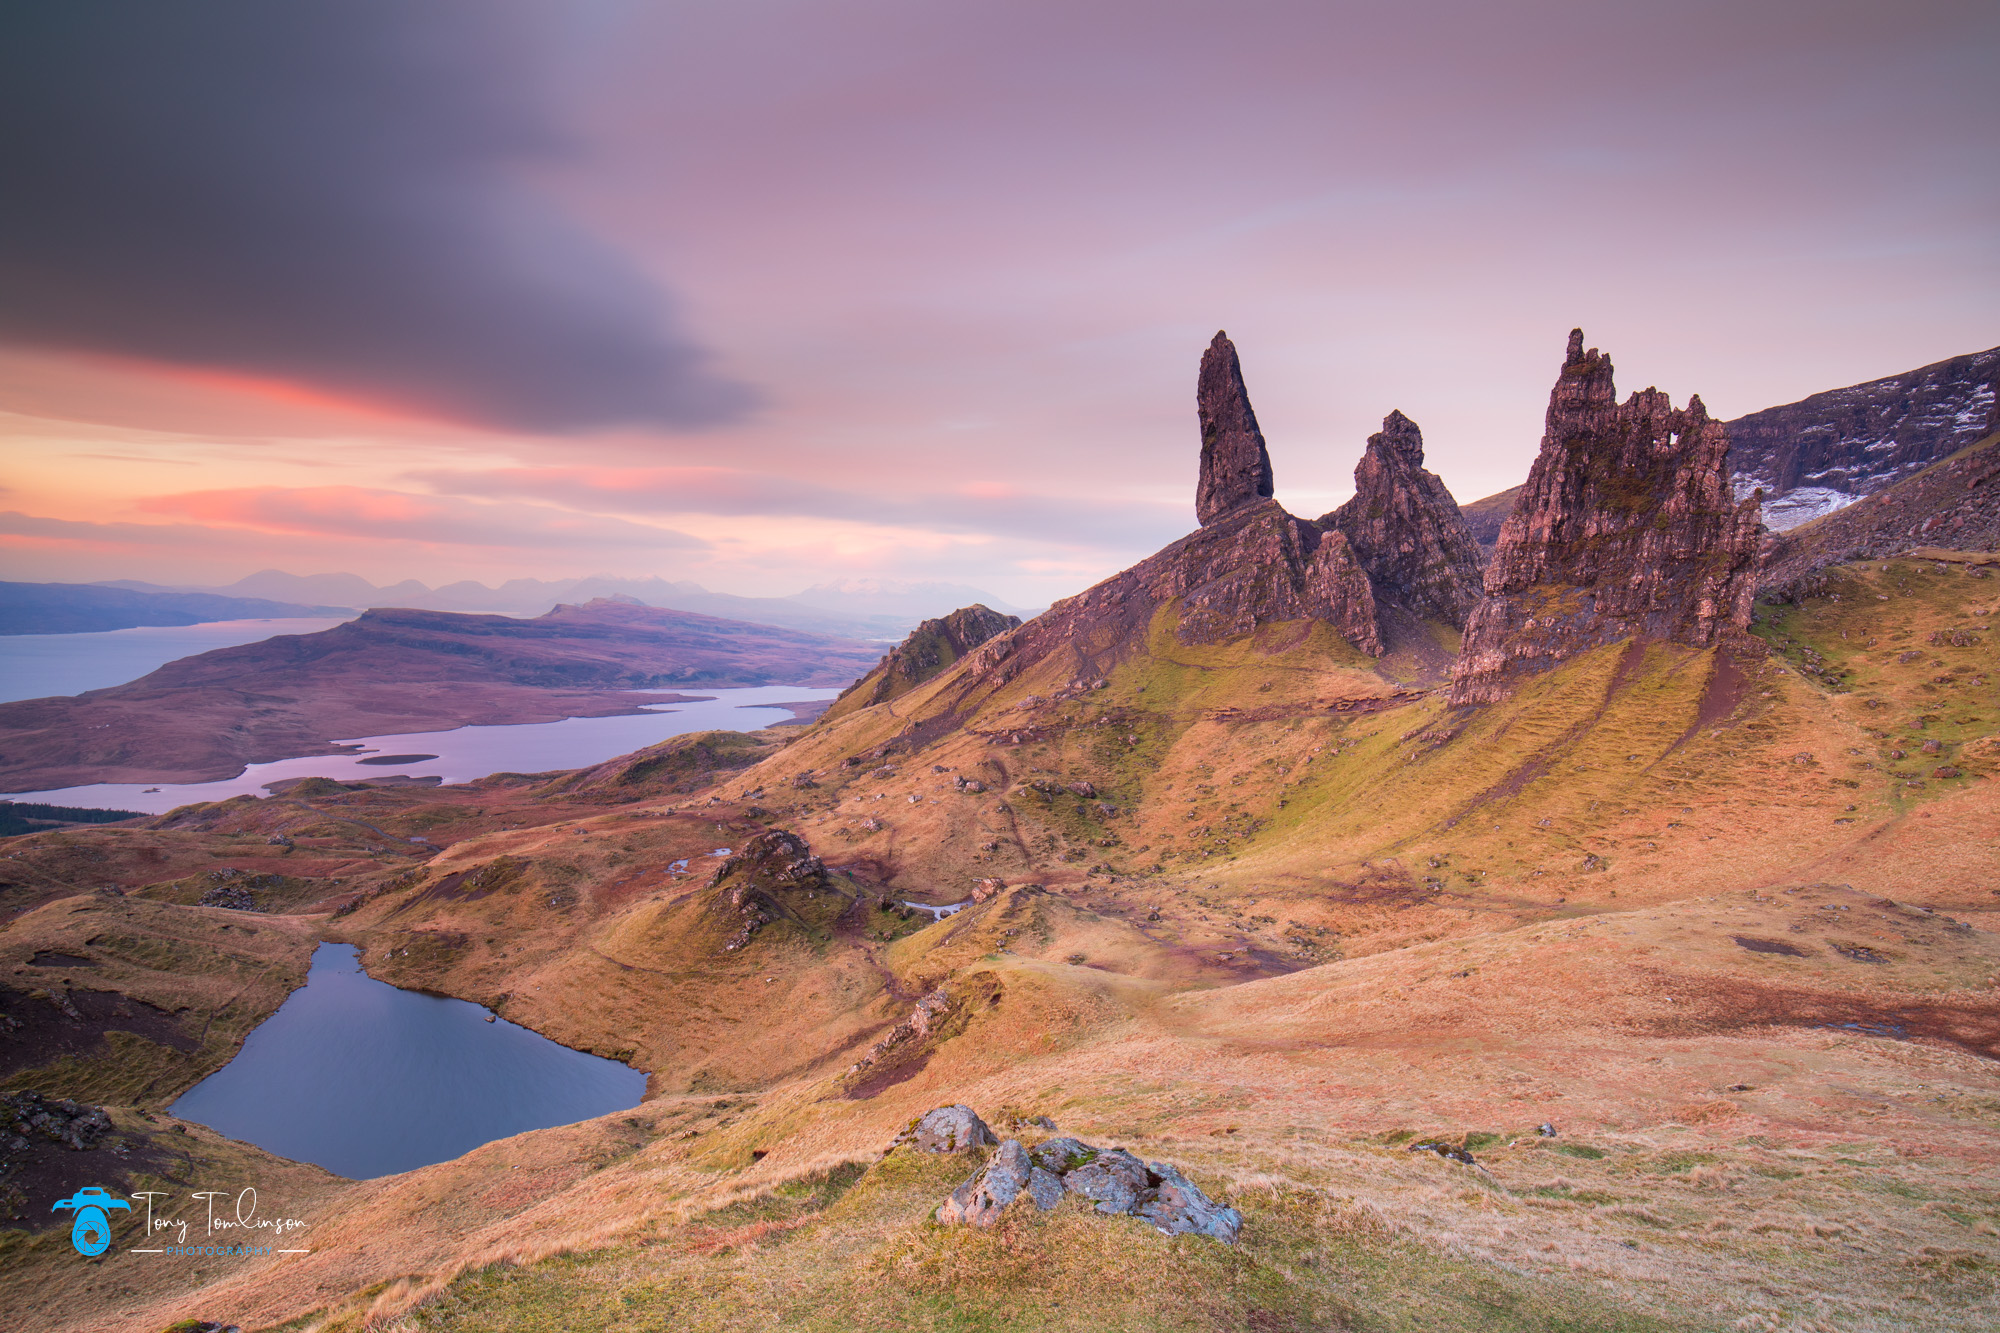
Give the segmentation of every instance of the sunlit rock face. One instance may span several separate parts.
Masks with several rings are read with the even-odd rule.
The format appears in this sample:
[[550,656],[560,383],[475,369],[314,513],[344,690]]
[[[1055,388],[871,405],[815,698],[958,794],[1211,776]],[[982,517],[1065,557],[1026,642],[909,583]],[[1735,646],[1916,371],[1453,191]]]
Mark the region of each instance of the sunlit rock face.
[[1421,617],[1442,620],[1461,630],[1481,595],[1480,553],[1463,514],[1441,480],[1425,468],[1422,435],[1416,424],[1399,411],[1390,412],[1381,431],[1369,437],[1367,448],[1355,471],[1355,495],[1346,504],[1319,519],[1319,525],[1344,534],[1355,558],[1370,577],[1377,600],[1395,601]]
[[1728,435],[1696,398],[1677,410],[1666,394],[1650,387],[1618,403],[1611,360],[1596,349],[1584,350],[1581,330],[1571,333],[1567,355],[1550,401],[1540,453],[1501,534],[1485,578],[1485,596],[1469,619],[1451,696],[1454,704],[1490,702],[1509,697],[1514,679],[1549,669],[1579,652],[1629,637],[1708,647],[1729,627],[1747,627],[1762,531],[1756,498],[1734,501],[1728,479]]

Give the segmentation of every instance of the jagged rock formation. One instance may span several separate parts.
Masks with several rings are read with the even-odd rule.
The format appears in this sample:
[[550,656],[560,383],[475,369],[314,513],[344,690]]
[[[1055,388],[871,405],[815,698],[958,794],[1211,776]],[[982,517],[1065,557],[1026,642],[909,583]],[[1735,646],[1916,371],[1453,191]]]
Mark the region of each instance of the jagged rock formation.
[[931,679],[972,650],[1022,623],[1021,619],[977,604],[954,611],[941,619],[925,620],[896,648],[883,657],[874,669],[847,687],[823,716],[832,719],[900,696]]
[[1737,495],[1744,496],[1759,487],[1765,489],[1765,523],[1774,530],[1789,529],[1876,493],[2000,428],[2000,398],[1996,398],[1996,380],[2000,380],[2000,347],[1952,358],[1898,375],[1816,394],[1794,403],[1765,409],[1726,423]]
[[1581,651],[1632,636],[1708,647],[1728,628],[1747,626],[1761,532],[1756,499],[1733,503],[1725,474],[1729,438],[1694,397],[1685,409],[1674,409],[1667,395],[1651,387],[1618,404],[1610,359],[1593,348],[1586,352],[1576,329],[1550,402],[1541,449],[1485,575],[1485,596],[1468,623],[1451,695],[1454,705],[1497,701],[1511,694],[1513,677],[1548,669]]
[[1196,506],[1198,521],[1205,526],[1241,507],[1269,499],[1275,493],[1269,456],[1247,394],[1235,348],[1224,332],[1218,332],[1203,356],[1198,382],[1197,401],[1202,443]]
[[1773,543],[1760,576],[1760,587],[1785,599],[1811,589],[1813,576],[1822,568],[1854,560],[1881,559],[1933,548],[1957,552],[1989,552],[2000,550],[2000,433],[1978,447],[1941,462],[1859,502],[1779,536]]
[[1480,554],[1467,524],[1442,480],[1423,467],[1424,455],[1420,428],[1397,410],[1384,419],[1382,431],[1371,436],[1355,472],[1356,493],[1348,502],[1319,520],[1320,525],[1343,533],[1356,560],[1369,575],[1377,601],[1393,600],[1422,617],[1440,619],[1461,630],[1481,593]]

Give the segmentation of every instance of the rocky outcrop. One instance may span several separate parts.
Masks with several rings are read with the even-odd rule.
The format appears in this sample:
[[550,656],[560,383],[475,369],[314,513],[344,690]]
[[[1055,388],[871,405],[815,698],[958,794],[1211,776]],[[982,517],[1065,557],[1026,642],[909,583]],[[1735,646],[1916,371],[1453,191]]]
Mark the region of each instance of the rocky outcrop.
[[[1072,1137],[1051,1138],[1030,1149],[1010,1138],[939,1207],[936,1216],[941,1223],[991,1226],[1012,1206],[1026,1200],[1039,1212],[1054,1209],[1067,1192],[1089,1201],[1099,1215],[1136,1215],[1167,1235],[1198,1234],[1235,1244],[1243,1221],[1239,1211],[1216,1204],[1174,1166],[1159,1162],[1147,1163],[1122,1148],[1100,1150]],[[983,1132],[985,1126],[965,1106],[934,1110],[924,1120],[951,1112],[960,1120],[969,1115]],[[965,1150],[933,1147],[934,1151]]]
[[1318,523],[1344,535],[1354,558],[1369,576],[1377,602],[1394,601],[1422,618],[1442,620],[1461,630],[1481,595],[1481,556],[1464,517],[1440,478],[1423,467],[1424,453],[1420,428],[1397,410],[1384,419],[1382,431],[1369,437],[1366,450],[1355,471],[1355,496]]
[[923,621],[900,645],[882,658],[875,668],[846,688],[822,717],[832,719],[901,696],[937,675],[971,651],[1022,623],[1021,619],[977,604],[957,610],[942,618]]
[[0,1094],[0,1165],[4,1165],[8,1157],[28,1148],[33,1140],[40,1139],[59,1144],[72,1151],[84,1151],[95,1147],[114,1128],[104,1109],[66,1099],[46,1097],[34,1090]]
[[1996,397],[1996,380],[2000,380],[2000,347],[1952,358],[1898,375],[1816,394],[1797,402],[1759,411],[1726,423],[1736,492],[1741,497],[1760,487],[1765,491],[1765,520],[1773,530],[1785,530],[1832,512],[1909,477],[2000,428],[2000,397]]
[[745,947],[762,927],[784,918],[798,919],[803,901],[838,893],[829,882],[825,867],[803,838],[789,830],[773,829],[757,835],[719,865],[709,884],[716,891],[715,906],[735,928],[722,947],[726,953]]
[[1249,400],[1234,346],[1223,331],[1217,333],[1202,358],[1197,391],[1197,404],[1202,443],[1196,503],[1197,520],[1205,526],[1241,508],[1273,497],[1272,471],[1267,449]]
[[1581,330],[1572,332],[1567,356],[1550,402],[1540,451],[1485,574],[1485,595],[1468,622],[1451,695],[1454,705],[1490,702],[1509,697],[1516,678],[1551,668],[1580,652],[1630,637],[1708,647],[1727,630],[1747,626],[1761,535],[1756,499],[1733,502],[1726,477],[1728,438],[1720,424],[1709,419],[1698,397],[1676,410],[1667,395],[1649,387],[1618,403],[1610,358],[1583,346]]

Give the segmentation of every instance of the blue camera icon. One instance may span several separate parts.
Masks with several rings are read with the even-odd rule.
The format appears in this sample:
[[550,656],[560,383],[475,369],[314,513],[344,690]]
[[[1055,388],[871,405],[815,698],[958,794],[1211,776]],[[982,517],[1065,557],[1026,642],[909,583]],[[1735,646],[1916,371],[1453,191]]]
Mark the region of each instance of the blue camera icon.
[[129,1201],[112,1196],[98,1186],[87,1186],[77,1190],[72,1197],[59,1200],[52,1205],[52,1211],[74,1209],[76,1213],[71,1232],[72,1245],[81,1254],[91,1258],[101,1254],[109,1247],[111,1235],[107,1209],[116,1208],[130,1210],[132,1206]]

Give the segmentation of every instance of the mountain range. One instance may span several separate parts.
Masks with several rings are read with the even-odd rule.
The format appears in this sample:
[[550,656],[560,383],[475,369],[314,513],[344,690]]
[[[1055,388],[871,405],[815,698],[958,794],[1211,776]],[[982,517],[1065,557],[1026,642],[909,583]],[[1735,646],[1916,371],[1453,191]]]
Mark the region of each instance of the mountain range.
[[789,597],[748,597],[711,592],[694,582],[601,575],[561,580],[513,579],[492,588],[470,579],[433,588],[412,579],[381,587],[352,574],[334,573],[303,576],[266,569],[216,588],[169,587],[132,580],[112,580],[93,586],[155,594],[188,594],[323,603],[354,610],[389,607],[538,617],[560,604],[576,604],[602,598],[624,598],[650,606],[842,637],[899,638],[918,621],[975,601],[1003,607],[1005,603],[978,589],[950,583],[854,579],[817,584]]

